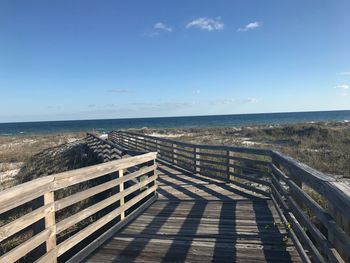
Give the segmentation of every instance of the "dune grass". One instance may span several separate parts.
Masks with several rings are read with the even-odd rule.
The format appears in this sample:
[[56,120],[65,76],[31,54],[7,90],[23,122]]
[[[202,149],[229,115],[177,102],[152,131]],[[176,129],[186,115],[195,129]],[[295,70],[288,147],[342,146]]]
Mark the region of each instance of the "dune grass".
[[172,135],[173,139],[193,143],[217,145],[228,145],[272,149],[280,151],[320,171],[336,176],[341,175],[350,178],[350,123],[338,123],[331,122],[327,123],[313,123],[286,125],[258,126],[244,127],[238,128],[234,127],[228,128],[210,128],[172,129],[157,129],[137,130],[149,134],[161,134],[161,136]]

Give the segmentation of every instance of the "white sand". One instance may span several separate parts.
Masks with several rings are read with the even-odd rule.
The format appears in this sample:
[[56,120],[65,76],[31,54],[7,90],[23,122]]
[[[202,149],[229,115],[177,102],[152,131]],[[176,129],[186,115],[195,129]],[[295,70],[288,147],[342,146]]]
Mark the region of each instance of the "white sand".
[[0,173],[0,181],[1,183],[5,181],[12,180],[17,174],[20,170],[21,169],[13,169],[11,170],[10,170],[3,172]]
[[180,133],[176,134],[172,133],[166,134],[154,133],[150,133],[152,134],[147,134],[147,135],[156,137],[167,138],[172,138],[181,137],[187,135],[185,136],[190,136],[192,135],[188,133],[184,134],[186,133]]

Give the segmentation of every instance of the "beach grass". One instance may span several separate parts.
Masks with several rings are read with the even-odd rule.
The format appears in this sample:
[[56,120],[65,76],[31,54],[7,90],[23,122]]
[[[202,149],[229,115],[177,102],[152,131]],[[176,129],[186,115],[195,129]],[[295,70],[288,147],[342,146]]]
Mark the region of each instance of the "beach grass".
[[350,178],[350,123],[332,122],[322,122],[320,123],[310,123],[283,125],[274,125],[252,126],[224,128],[202,128],[180,129],[144,129],[136,131],[156,136],[168,137],[177,140],[191,143],[217,145],[227,145],[248,147],[272,149],[280,151],[322,172],[335,176],[344,176]]

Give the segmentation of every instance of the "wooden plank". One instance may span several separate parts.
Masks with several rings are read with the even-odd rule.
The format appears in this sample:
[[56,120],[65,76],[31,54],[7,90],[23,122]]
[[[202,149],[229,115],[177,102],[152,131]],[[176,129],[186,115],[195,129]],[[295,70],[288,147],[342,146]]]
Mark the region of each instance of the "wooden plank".
[[[49,192],[44,194],[44,205],[48,205],[51,209],[49,211],[45,216],[45,227],[46,229],[50,229],[52,230],[46,242],[46,251],[49,252],[55,249],[56,247],[56,229],[54,200],[54,192]],[[53,262],[57,262],[57,258],[56,261],[54,258]]]
[[255,176],[257,175],[255,174],[251,174],[247,175],[234,173],[235,172],[230,172],[229,174],[236,177],[253,182],[270,187],[270,182],[259,179],[254,177]]
[[[324,225],[333,236],[340,241],[341,245],[346,251],[350,251],[350,237],[338,226],[334,220],[322,207],[295,184],[292,180],[288,178],[284,175],[282,178],[291,189],[293,189],[293,193],[302,201],[304,206],[305,204],[312,212]],[[273,170],[281,175],[284,173],[277,168],[278,167],[273,167]]]
[[198,148],[210,150],[215,150],[230,151],[244,153],[250,154],[263,155],[270,156],[271,151],[266,149],[249,148],[245,147],[220,146],[216,145],[204,145],[187,143],[174,140],[157,137],[141,134],[131,132],[127,132],[123,131],[124,132],[120,132],[125,135],[129,135],[130,137],[134,136],[152,139],[161,142],[170,143],[168,144],[174,143],[178,145],[180,145],[191,148],[197,147]]
[[70,171],[57,174],[54,177],[54,189],[55,191],[63,188],[89,180],[111,173],[115,172],[119,170],[124,169],[147,162],[156,158],[156,153],[152,152],[141,155],[118,160],[112,161],[105,163],[91,166]]
[[[123,207],[125,202],[124,198],[125,194],[125,193],[121,195],[120,200],[120,206]],[[124,182],[120,183],[119,188],[119,192],[123,193],[124,191],[124,183],[122,183]],[[124,170],[119,170],[118,172],[118,176],[121,180],[122,179],[124,174],[123,171]],[[125,211],[122,211],[120,215],[122,221],[125,217]],[[139,184],[141,183],[137,184],[137,185],[141,185]]]
[[55,204],[56,210],[58,211],[71,205],[78,202],[97,194],[104,191],[117,186],[123,183],[133,179],[149,172],[150,172],[157,168],[154,164],[153,166],[142,168],[137,171],[120,178],[106,182],[104,183],[79,192],[61,199],[56,201]]
[[288,198],[288,202],[290,207],[293,212],[293,214],[298,220],[301,224],[307,227],[311,234],[318,244],[322,249],[323,253],[326,253],[329,261],[332,262],[344,262],[339,260],[340,257],[336,250],[333,250],[331,244],[317,228],[311,221],[304,213],[300,208],[295,201],[290,198]]
[[52,231],[51,229],[45,229],[43,231],[19,245],[7,253],[0,257],[0,263],[5,263],[14,262],[21,258],[37,247],[41,244],[45,242],[50,235]]
[[[290,235],[295,246],[301,258],[304,263],[311,263],[311,261],[304,248],[293,229],[290,229]],[[282,210],[279,206],[277,200],[273,197],[275,196],[271,195],[272,200],[276,208],[276,209],[284,223],[287,225],[289,224],[289,223],[284,215]]]
[[191,154],[193,155],[194,149],[193,151],[193,147],[188,147],[186,148],[191,148],[191,150],[186,149],[182,147],[182,148],[180,147],[176,144],[174,144],[174,149],[178,150],[178,151],[186,153]]
[[30,181],[4,190],[0,192],[0,214],[4,213],[12,209],[30,201],[38,197],[43,195],[50,190],[52,182],[53,182],[54,178],[53,176],[47,176]]
[[49,204],[38,208],[33,211],[28,213],[9,223],[1,227],[0,228],[0,242],[15,234],[43,218],[53,209],[52,205]]
[[[157,179],[157,175],[153,175],[153,176],[149,178],[122,191],[97,203],[82,210],[74,214],[69,217],[64,219],[58,223],[57,224],[57,233],[61,233],[63,231],[79,222],[84,219],[94,214],[108,206],[120,200],[124,197],[138,190]],[[121,206],[123,205],[121,202]],[[122,211],[122,213],[124,212],[126,211]]]
[[221,174],[226,174],[227,170],[226,172],[226,169],[222,169],[214,168],[214,167],[201,164],[202,165],[197,165],[201,170],[202,171],[203,169],[208,170],[214,172],[223,173]]
[[276,151],[272,151],[273,161],[279,165],[281,165],[289,171],[294,176],[298,177],[301,181],[305,183],[321,194],[324,194],[323,188],[324,182],[330,182],[335,181],[335,179],[304,164],[290,157]]
[[123,221],[121,221],[114,226],[110,229],[105,232],[100,236],[97,238],[87,246],[74,255],[73,257],[69,259],[66,263],[76,263],[81,262],[95,250],[99,247],[106,241],[111,238],[114,234],[128,224],[148,208],[151,204],[155,202],[157,198],[157,195],[154,195],[153,197],[146,201],[143,205],[139,207],[125,218]]
[[64,253],[81,241],[109,222],[115,218],[120,215],[121,212],[126,210],[144,198],[151,193],[156,191],[158,185],[155,185],[143,192],[126,203],[123,207],[119,207],[93,223],[85,228],[66,240],[61,243],[57,246],[57,251],[58,257]]
[[322,256],[319,251],[313,243],[305,232],[301,225],[299,223],[289,211],[288,213],[288,208],[285,202],[274,186],[275,185],[270,185],[272,186],[273,194],[274,194],[278,204],[281,206],[284,211],[289,223],[290,223],[292,228],[299,240],[303,245],[303,246],[307,248],[312,255],[313,259],[313,261],[322,263],[326,263],[326,262]]

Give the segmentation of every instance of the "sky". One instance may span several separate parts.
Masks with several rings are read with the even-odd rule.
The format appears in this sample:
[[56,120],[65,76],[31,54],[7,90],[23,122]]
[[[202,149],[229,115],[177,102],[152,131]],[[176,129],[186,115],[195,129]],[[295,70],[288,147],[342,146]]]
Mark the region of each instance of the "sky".
[[209,1],[203,0],[150,0],[146,1],[124,0],[113,1],[105,0],[0,0],[0,122],[119,118],[178,116],[332,110],[350,110],[350,0],[284,0],[234,0]]

